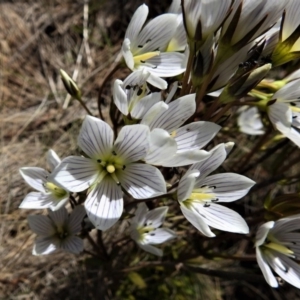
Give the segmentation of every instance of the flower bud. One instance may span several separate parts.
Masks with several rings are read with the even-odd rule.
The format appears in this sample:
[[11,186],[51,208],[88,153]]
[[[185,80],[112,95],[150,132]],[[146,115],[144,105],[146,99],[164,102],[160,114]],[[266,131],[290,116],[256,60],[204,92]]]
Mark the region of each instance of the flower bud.
[[81,100],[81,92],[74,80],[63,70],[61,68],[60,71],[61,78],[63,82],[65,88],[69,94],[73,97],[78,100]]
[[271,64],[266,64],[246,73],[242,74],[238,71],[229,82],[229,83],[224,89],[220,96],[220,101],[224,103],[228,103],[233,101],[244,96],[256,86],[267,74],[271,68]]

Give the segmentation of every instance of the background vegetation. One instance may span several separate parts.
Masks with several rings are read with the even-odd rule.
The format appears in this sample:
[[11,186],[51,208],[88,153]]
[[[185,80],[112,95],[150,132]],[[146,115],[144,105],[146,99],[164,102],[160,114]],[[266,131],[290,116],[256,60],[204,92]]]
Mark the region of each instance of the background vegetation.
[[[179,234],[179,239],[166,249],[163,261],[157,261],[151,256],[137,249],[133,243],[126,245],[118,242],[124,230],[120,225],[103,238],[110,246],[109,251],[117,258],[107,265],[85,253],[78,256],[59,252],[50,256],[33,257],[31,253],[35,235],[29,230],[26,218],[32,211],[18,209],[19,203],[30,190],[17,171],[22,166],[45,166],[45,152],[51,147],[62,157],[77,151],[76,138],[85,112],[77,102],[71,102],[63,87],[59,74],[60,68],[75,76],[78,84],[82,88],[84,100],[91,111],[97,115],[98,92],[106,76],[114,66],[114,60],[119,51],[123,36],[130,18],[137,7],[144,2],[150,7],[150,18],[165,11],[171,1],[106,0],[92,0],[88,2],[76,0],[7,1],[1,0],[0,5],[0,62],[1,66],[0,87],[0,141],[1,145],[0,172],[0,299],[204,299],[300,299],[300,292],[286,284],[278,290],[271,289],[265,282],[255,261],[252,241],[253,235],[241,239],[239,235],[223,233],[211,243],[192,228],[186,238]],[[261,167],[251,165],[243,171],[251,178],[260,183],[251,195],[237,205],[235,209],[246,215],[250,227],[264,212],[254,210],[258,202],[261,207],[272,186],[274,192],[294,193],[297,183],[287,186],[274,184],[285,171],[275,172],[277,167],[284,167],[283,159],[292,147],[285,141],[278,150],[277,161],[265,160]],[[237,132],[227,132],[224,128],[220,141],[239,141],[237,151],[229,166],[225,164],[225,169],[238,172],[236,165],[241,157],[255,140]],[[203,269],[184,268],[178,263],[180,248],[193,247],[194,263]],[[101,98],[104,116],[108,116],[111,84],[110,80],[105,86]],[[128,74],[126,70],[119,70],[114,76],[123,79]],[[235,258],[240,254],[247,258],[242,261]],[[134,251],[121,251],[130,246]],[[222,256],[223,250],[227,256]]]

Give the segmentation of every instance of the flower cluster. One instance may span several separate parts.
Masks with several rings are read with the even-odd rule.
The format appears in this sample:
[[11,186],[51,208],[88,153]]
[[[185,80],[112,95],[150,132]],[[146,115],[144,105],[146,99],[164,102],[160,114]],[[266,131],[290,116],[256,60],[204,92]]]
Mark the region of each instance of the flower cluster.
[[[273,127],[300,147],[300,104],[300,71],[285,75],[283,79],[272,81],[265,78],[273,66],[278,66],[299,57],[299,22],[300,4],[295,0],[286,1],[274,0],[257,1],[251,0],[198,1],[190,0],[180,1],[174,0],[169,11],[147,22],[148,8],[145,4],[139,7],[134,14],[126,31],[121,51],[123,61],[132,72],[124,79],[115,79],[112,83],[112,98],[111,109],[119,112],[104,121],[90,112],[81,99],[81,92],[74,81],[62,70],[61,75],[68,92],[83,105],[89,114],[84,119],[76,141],[82,153],[60,159],[52,149],[47,154],[52,173],[37,167],[22,167],[20,172],[26,182],[37,191],[28,193],[19,208],[34,209],[48,208],[48,216],[28,216],[30,228],[38,235],[32,254],[48,254],[59,248],[76,254],[83,250],[83,242],[77,234],[81,232],[85,214],[95,229],[101,231],[114,230],[113,225],[123,222],[129,235],[141,249],[161,257],[164,251],[153,246],[176,238],[176,230],[169,221],[164,228],[159,228],[164,223],[168,210],[173,217],[181,216],[186,225],[190,223],[205,237],[215,237],[221,231],[243,234],[251,233],[241,209],[238,214],[230,204],[244,197],[256,182],[245,176],[231,172],[218,172],[234,145],[232,141],[222,140],[222,125],[238,110],[237,123],[241,132],[253,135],[263,135]],[[275,221],[271,221],[261,226],[256,235],[256,250],[257,260],[268,283],[274,287],[278,286],[270,267],[281,277],[300,289],[300,267],[290,259],[298,256],[299,215]],[[73,210],[69,216],[65,207],[70,202]],[[134,217],[128,206],[137,205]]]

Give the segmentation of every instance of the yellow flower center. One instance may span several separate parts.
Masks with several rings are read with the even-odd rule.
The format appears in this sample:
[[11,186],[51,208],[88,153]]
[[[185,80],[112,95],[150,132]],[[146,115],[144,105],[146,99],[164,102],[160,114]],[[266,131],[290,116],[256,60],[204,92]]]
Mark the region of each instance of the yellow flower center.
[[50,192],[57,198],[62,198],[66,196],[68,192],[63,189],[55,185],[54,183],[50,182],[46,182],[44,186],[46,191],[49,192]]
[[144,62],[147,61],[147,60],[159,55],[160,53],[160,51],[153,51],[155,52],[150,52],[139,55],[137,55],[133,57],[134,59],[134,63],[135,65],[139,65],[139,64]]

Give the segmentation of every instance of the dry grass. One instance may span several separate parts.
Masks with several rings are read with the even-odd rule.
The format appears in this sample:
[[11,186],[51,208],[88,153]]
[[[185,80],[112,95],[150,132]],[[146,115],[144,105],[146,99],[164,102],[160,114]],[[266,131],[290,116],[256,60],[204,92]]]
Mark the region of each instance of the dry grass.
[[[1,66],[0,89],[0,128],[1,132],[0,199],[0,299],[54,299],[56,294],[61,299],[77,299],[69,287],[71,278],[74,283],[87,274],[80,263],[81,258],[59,253],[49,257],[35,257],[31,255],[34,236],[28,228],[26,218],[30,211],[19,210],[18,206],[30,189],[22,180],[17,169],[23,166],[38,166],[45,167],[45,153],[50,147],[64,156],[76,150],[76,137],[81,120],[85,113],[77,103],[70,102],[68,110],[62,107],[69,101],[59,76],[59,68],[65,69],[69,74],[75,74],[79,86],[83,86],[83,97],[88,107],[97,115],[97,92],[110,65],[119,51],[120,41],[132,12],[142,1],[90,1],[89,5],[84,5],[84,1],[35,1],[0,1],[0,60]],[[88,290],[90,283],[88,282],[82,289],[80,299],[93,299]],[[103,106],[111,100],[107,92],[103,96]],[[84,39],[86,33],[88,33],[88,40]],[[61,293],[66,289],[65,296]],[[80,291],[77,286],[74,291]],[[107,86],[106,91],[111,87]]]

